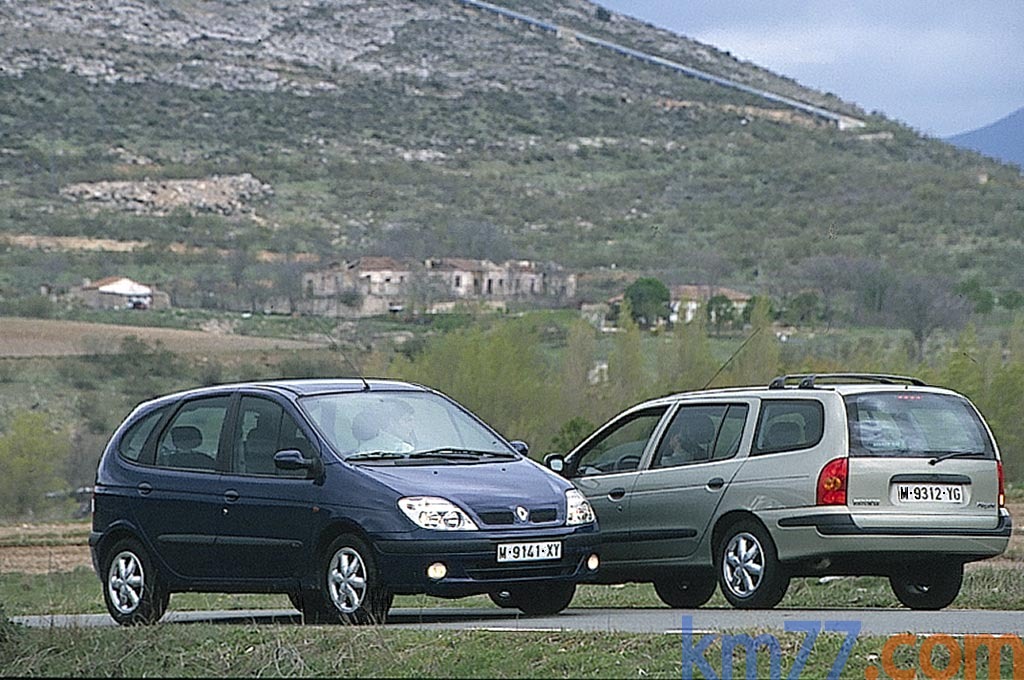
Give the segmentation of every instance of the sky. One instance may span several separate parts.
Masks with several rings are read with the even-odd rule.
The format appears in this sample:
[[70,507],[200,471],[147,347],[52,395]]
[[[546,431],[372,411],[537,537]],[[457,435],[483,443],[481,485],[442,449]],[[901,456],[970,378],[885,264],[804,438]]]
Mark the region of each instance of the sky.
[[869,112],[880,112],[928,135],[943,137],[989,125],[1024,106],[1024,0],[849,0],[844,3],[833,0],[596,0],[600,5],[713,46],[813,88],[838,95]]

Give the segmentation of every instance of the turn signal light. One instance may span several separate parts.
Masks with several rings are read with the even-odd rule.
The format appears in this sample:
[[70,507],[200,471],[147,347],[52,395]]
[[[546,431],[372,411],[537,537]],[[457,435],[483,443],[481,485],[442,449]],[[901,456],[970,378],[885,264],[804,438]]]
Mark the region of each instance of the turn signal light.
[[826,464],[822,469],[818,477],[816,499],[817,505],[845,505],[847,501],[848,458],[843,457],[834,459]]

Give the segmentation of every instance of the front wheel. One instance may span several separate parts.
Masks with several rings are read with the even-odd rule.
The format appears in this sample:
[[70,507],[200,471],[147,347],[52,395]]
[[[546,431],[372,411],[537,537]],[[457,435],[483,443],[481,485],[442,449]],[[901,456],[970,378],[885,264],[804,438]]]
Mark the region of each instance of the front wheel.
[[540,616],[557,614],[569,606],[575,594],[576,587],[575,583],[550,583],[546,584],[520,588],[509,592],[510,599],[508,605],[519,609],[524,613],[528,615]]
[[120,625],[134,625],[155,623],[163,616],[168,605],[170,595],[162,585],[155,567],[148,554],[137,540],[128,538],[118,541],[105,554],[102,572],[105,576],[103,592],[105,604],[112,618]]
[[898,600],[906,607],[917,610],[938,610],[950,605],[960,592],[963,576],[963,565],[959,563],[948,565],[919,565],[906,567],[889,576],[891,588]]
[[778,560],[775,546],[766,529],[758,522],[746,518],[730,526],[719,543],[716,553],[716,561],[719,583],[723,594],[733,607],[743,609],[770,609],[780,602],[788,589],[790,577]]
[[695,571],[675,575],[654,581],[654,588],[660,599],[668,606],[674,608],[698,608],[707,603],[713,595],[717,586],[717,582],[712,571]]
[[336,539],[327,550],[318,570],[318,590],[303,594],[293,602],[302,610],[307,621],[330,623],[340,622],[359,625],[384,623],[393,600],[393,595],[381,581],[371,550],[364,542],[355,536],[343,535]]

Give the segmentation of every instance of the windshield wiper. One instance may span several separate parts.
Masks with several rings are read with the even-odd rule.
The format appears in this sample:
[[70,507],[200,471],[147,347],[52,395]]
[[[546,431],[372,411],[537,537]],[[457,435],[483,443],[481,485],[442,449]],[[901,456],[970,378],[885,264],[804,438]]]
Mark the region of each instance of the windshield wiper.
[[518,458],[516,454],[497,451],[488,451],[448,447],[437,448],[413,452],[407,455],[411,458],[438,457],[443,458],[476,460],[484,456],[490,456],[506,458]]
[[974,456],[984,455],[984,452],[980,451],[952,451],[943,453],[929,460],[929,464],[934,466],[938,463],[951,458]]
[[406,454],[394,452],[380,451],[365,451],[348,456],[343,460],[347,461],[366,460],[399,459],[405,458]]

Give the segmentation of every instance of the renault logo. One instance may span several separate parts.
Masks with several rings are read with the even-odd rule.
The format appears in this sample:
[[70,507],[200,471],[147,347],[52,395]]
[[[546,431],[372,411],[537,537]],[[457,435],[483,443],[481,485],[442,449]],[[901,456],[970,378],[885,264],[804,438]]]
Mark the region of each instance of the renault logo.
[[518,518],[520,522],[526,522],[529,518],[529,511],[525,507],[521,506],[517,506],[515,509],[515,513]]

